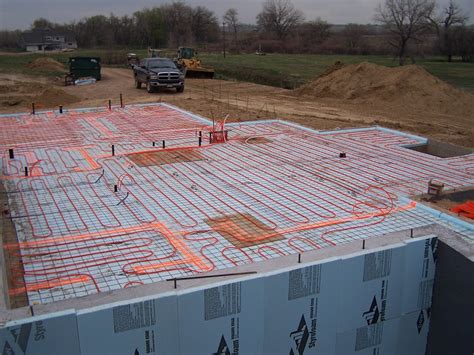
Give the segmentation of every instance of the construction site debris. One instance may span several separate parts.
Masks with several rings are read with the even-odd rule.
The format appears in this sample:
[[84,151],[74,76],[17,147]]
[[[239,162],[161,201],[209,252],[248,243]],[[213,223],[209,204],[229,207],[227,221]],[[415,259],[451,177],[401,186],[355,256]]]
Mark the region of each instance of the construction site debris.
[[450,209],[451,211],[467,218],[474,219],[474,201],[469,201],[455,206]]
[[96,79],[94,78],[89,77],[87,78],[81,78],[74,81],[74,84],[77,85],[87,85],[91,84],[96,83]]
[[428,184],[428,194],[430,195],[439,196],[443,191],[445,185],[442,183],[431,179]]

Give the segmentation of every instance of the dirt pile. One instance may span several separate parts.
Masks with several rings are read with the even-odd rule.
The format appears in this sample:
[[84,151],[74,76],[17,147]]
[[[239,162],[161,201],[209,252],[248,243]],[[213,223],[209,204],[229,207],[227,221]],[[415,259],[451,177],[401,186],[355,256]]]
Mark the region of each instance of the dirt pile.
[[27,65],[29,69],[38,69],[45,70],[58,71],[65,72],[66,70],[63,64],[51,58],[47,57],[41,57],[43,58],[38,58],[34,60]]
[[7,108],[16,107],[20,110],[25,110],[22,108],[30,108],[33,101],[38,108],[54,108],[60,105],[66,105],[78,102],[80,98],[66,92],[62,89],[51,84],[37,82],[33,83],[26,81],[14,80],[6,78],[0,81],[0,108],[3,107]]
[[35,101],[48,108],[55,107],[59,105],[65,105],[73,103],[80,101],[80,98],[67,93],[63,90],[58,88],[50,87],[44,91],[40,94],[35,97]]
[[473,115],[474,109],[474,95],[462,91],[455,88],[432,75],[420,66],[412,65],[402,67],[390,68],[383,66],[364,62],[359,64],[349,65],[343,65],[338,62],[315,80],[295,90],[296,96],[309,96],[319,98],[337,99],[344,100],[349,103],[362,104],[368,104],[373,106],[408,107],[415,109],[444,114]]
[[329,75],[338,70],[341,69],[346,66],[345,64],[339,61],[336,61],[333,65],[326,68],[318,77],[319,78]]

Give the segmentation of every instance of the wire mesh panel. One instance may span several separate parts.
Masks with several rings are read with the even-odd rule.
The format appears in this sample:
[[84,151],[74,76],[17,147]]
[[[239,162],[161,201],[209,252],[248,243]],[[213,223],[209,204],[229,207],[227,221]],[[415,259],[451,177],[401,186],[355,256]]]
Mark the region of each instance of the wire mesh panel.
[[[4,196],[10,207],[8,212],[16,231],[16,238],[3,243],[9,259],[9,290],[12,297],[27,295],[29,303],[44,303],[164,280],[169,278],[222,269],[333,246],[352,241],[436,223],[446,223],[403,197],[425,192],[429,179],[441,180],[447,188],[458,188],[474,183],[474,155],[442,159],[404,148],[404,146],[423,143],[423,139],[376,128],[350,131],[318,132],[276,121],[229,125],[220,129],[228,135],[216,145],[203,138],[215,131],[211,123],[166,105],[141,105],[102,111],[70,111],[63,114],[51,112],[0,118],[0,169],[6,190]],[[450,226],[467,240],[474,241],[473,231],[460,226]]]

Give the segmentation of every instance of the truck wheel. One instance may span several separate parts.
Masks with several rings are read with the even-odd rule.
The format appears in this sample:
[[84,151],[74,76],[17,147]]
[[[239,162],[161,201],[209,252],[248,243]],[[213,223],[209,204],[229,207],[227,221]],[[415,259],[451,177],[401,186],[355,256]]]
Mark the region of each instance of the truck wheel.
[[136,89],[141,89],[141,82],[136,79],[135,80],[135,85]]
[[147,81],[146,88],[148,93],[153,93],[154,91],[154,87],[148,82]]
[[179,94],[180,93],[184,92],[184,84],[183,86],[177,87],[176,90]]

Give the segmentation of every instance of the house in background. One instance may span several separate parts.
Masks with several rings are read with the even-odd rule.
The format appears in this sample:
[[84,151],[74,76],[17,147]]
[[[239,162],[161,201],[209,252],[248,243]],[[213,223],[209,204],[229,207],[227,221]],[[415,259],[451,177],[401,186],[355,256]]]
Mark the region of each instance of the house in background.
[[21,36],[20,45],[23,49],[29,52],[49,50],[76,49],[77,45],[76,39],[74,33],[67,31],[63,31],[51,29],[35,29],[23,32]]

